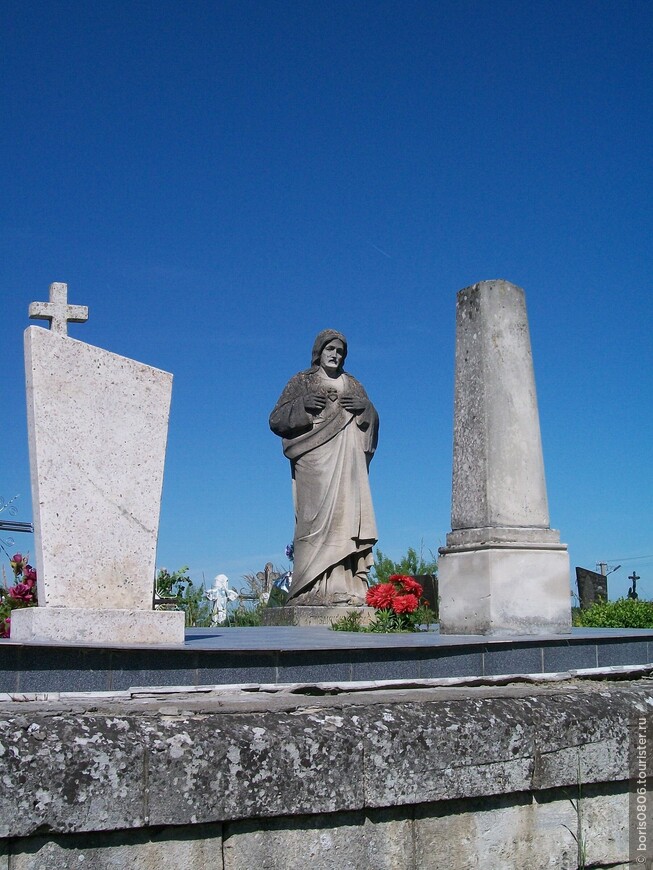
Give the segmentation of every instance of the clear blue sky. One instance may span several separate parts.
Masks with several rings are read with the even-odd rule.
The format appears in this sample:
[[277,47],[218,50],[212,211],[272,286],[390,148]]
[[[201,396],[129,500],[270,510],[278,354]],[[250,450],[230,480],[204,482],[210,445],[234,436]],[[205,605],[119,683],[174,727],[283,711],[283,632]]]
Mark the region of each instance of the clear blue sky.
[[[89,323],[71,326],[68,334],[175,374],[157,563],[172,569],[188,563],[196,580],[224,572],[234,581],[270,560],[282,567],[294,526],[288,466],[267,417],[288,377],[309,364],[313,336],[325,326],[342,330],[349,339],[348,369],[364,383],[381,416],[380,445],[370,472],[382,550],[397,559],[409,546],[438,549],[450,527],[455,293],[478,280],[503,277],[526,289],[538,391],[551,520],[569,546],[572,564],[593,568],[600,559],[623,566],[611,579],[611,596],[626,593],[628,572],[637,569],[640,593],[653,598],[652,460],[652,181],[653,7],[650,2],[467,2],[309,2],[38,2],[7,0],[0,9],[2,41],[1,376],[3,407],[0,496],[21,494],[19,519],[31,519],[22,351],[29,302],[46,299],[50,281],[68,282],[70,303],[89,305]],[[16,537],[16,548],[29,549],[32,541]]]

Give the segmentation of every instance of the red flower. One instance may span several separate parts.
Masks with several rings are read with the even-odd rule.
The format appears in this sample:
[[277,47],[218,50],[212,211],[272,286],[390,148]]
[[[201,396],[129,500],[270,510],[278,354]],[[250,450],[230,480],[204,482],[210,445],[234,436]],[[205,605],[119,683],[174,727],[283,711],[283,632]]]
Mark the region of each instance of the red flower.
[[419,598],[423,594],[423,589],[422,585],[413,578],[408,576],[403,576],[400,581],[402,586],[406,593],[411,593],[415,595]]
[[391,607],[397,592],[392,583],[380,583],[371,587],[367,590],[366,599],[367,604],[378,609],[383,609]]
[[409,594],[397,595],[392,602],[392,608],[394,612],[398,614],[405,613],[412,613],[419,607],[419,601],[416,595],[409,593]]
[[0,638],[10,638],[10,628],[11,618],[7,616],[4,621],[0,620]]

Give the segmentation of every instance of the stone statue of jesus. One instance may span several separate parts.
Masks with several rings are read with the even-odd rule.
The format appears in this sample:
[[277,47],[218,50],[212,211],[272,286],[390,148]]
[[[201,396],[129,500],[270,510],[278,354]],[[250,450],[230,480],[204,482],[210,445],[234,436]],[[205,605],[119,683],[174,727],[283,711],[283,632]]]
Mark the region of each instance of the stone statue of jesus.
[[378,416],[362,385],[342,368],[348,351],[345,336],[334,330],[323,330],[316,338],[312,352],[311,367],[295,375],[287,384],[270,416],[270,429],[283,439],[283,453],[290,460],[296,521],[294,540],[294,560],[291,586],[287,604],[364,606],[367,588],[367,574],[373,562],[372,549],[378,538],[369,485],[368,468],[377,444]]

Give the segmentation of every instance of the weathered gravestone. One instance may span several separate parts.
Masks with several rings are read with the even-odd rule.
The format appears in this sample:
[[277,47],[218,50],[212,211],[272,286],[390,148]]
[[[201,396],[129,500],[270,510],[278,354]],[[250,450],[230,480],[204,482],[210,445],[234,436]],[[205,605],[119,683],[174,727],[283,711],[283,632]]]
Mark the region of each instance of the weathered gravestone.
[[568,552],[557,531],[550,528],[532,357],[524,294],[522,289],[504,280],[480,282],[457,293],[452,526],[439,560],[440,627],[444,634],[520,634],[563,633],[571,630],[571,611]]
[[55,283],[50,286],[50,303],[32,303],[29,316],[50,320],[50,330],[32,326],[25,331],[25,348],[29,445],[39,606],[12,612],[12,640],[27,642],[132,643],[148,644],[184,643],[184,613],[153,611],[153,580],[172,381],[170,374],[73,339],[67,336],[67,321],[84,322],[87,318],[87,308],[67,305],[67,284]]
[[576,566],[576,577],[580,606],[581,609],[585,609],[600,601],[608,601],[607,576],[581,567]]

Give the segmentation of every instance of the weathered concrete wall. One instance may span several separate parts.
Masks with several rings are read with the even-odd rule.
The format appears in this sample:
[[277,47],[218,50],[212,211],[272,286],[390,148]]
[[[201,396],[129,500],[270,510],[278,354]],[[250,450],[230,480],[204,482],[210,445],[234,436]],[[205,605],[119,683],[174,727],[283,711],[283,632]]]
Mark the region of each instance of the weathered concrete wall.
[[577,853],[573,837],[580,820],[575,801],[581,781],[580,824],[588,845],[588,866],[611,867],[627,864],[628,754],[630,720],[653,704],[653,687],[646,680],[622,682],[565,682],[554,685],[390,690],[311,696],[280,691],[251,693],[240,691],[118,700],[101,698],[61,702],[0,703],[0,834],[4,851],[0,870],[33,870],[37,868],[216,868],[220,870],[335,868],[434,868],[575,868]]
[[[403,868],[446,870],[477,868],[484,870],[540,870],[577,868],[577,848],[570,831],[577,831],[578,818],[566,793],[558,791],[399,808],[253,820],[156,829],[151,828],[95,834],[40,836],[5,842],[5,862],[1,870],[70,870],[81,867],[103,870],[126,868],[137,870],[181,870],[187,868],[211,868],[215,870],[307,870],[307,866],[328,870],[396,870]],[[623,867],[628,845],[626,792],[589,786],[581,802],[581,825],[587,840],[586,864],[593,867]]]

